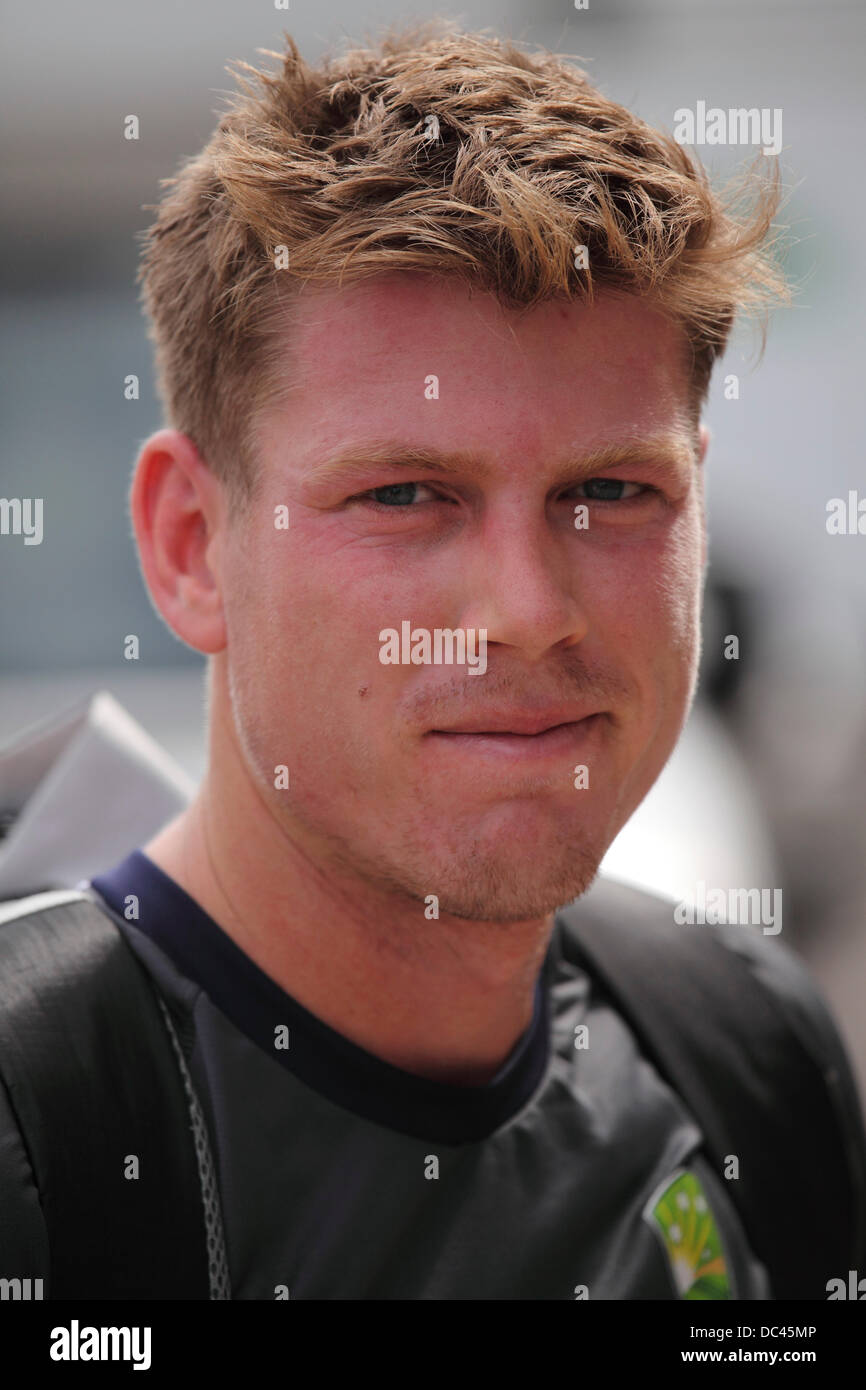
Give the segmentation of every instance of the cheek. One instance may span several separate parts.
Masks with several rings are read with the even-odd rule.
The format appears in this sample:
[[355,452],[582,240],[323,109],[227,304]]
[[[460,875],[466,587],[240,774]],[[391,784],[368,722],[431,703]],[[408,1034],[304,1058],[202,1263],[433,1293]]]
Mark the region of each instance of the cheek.
[[224,564],[224,600],[228,644],[226,658],[233,706],[238,723],[259,747],[267,741],[270,759],[274,738],[282,743],[284,728],[289,727],[294,703],[292,685],[308,657],[302,646],[305,625],[292,596],[291,567],[285,563],[285,537],[282,532],[271,538],[252,526],[238,534]]
[[702,568],[700,535],[686,527],[672,535],[661,556],[661,563],[655,568],[652,587],[652,607],[648,619],[648,630],[655,633],[654,647],[650,654],[657,686],[677,695],[677,706],[687,704],[692,696],[697,675],[700,646],[701,583]]
[[660,563],[654,571],[654,600],[660,625],[665,627],[675,648],[679,650],[688,648],[696,641],[700,615],[702,570],[700,544],[687,533],[673,537],[664,551]]
[[696,667],[699,647],[701,588],[701,531],[697,515],[688,514],[682,516],[660,536],[637,543],[624,544],[609,554],[596,573],[599,598],[599,633],[602,643],[615,643],[625,663],[641,683],[650,683],[658,688],[689,687]]
[[373,604],[334,574],[334,566],[303,559],[273,544],[267,549],[251,538],[237,546],[226,568],[227,671],[234,717],[248,753],[262,775],[277,762],[288,762],[307,796],[313,795],[318,785],[330,786],[354,774],[370,776],[370,751],[389,672],[379,661],[379,620]]
[[321,662],[321,651],[342,610],[334,595],[331,568],[305,547],[303,536],[294,525],[285,530],[274,528],[268,508],[262,508],[261,519],[253,518],[247,525],[238,527],[224,561],[226,614],[231,657],[261,668],[262,674],[277,667],[288,677],[307,668],[312,680]]

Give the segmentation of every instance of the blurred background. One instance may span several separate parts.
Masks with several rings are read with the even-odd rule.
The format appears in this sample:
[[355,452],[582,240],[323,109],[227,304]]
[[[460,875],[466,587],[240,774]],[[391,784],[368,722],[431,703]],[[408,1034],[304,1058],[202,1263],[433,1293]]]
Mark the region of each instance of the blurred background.
[[[697,885],[783,888],[785,941],[808,960],[836,1014],[866,1093],[866,775],[866,536],[827,534],[827,501],[866,487],[862,440],[864,258],[860,240],[866,221],[862,79],[866,10],[858,0],[594,0],[580,12],[571,0],[479,0],[449,14],[465,24],[577,57],[604,92],[671,132],[677,107],[782,108],[787,275],[798,288],[794,308],[776,312],[760,367],[756,332],[739,331],[716,374],[705,419],[713,432],[707,474],[711,559],[701,694],[680,746],[662,778],[606,856],[604,871],[678,898],[693,896]],[[0,745],[35,720],[61,713],[93,690],[109,690],[194,780],[203,769],[203,662],[168,633],[150,606],[137,567],[125,500],[139,443],[161,423],[135,281],[138,233],[149,224],[161,179],[204,144],[234,83],[224,67],[233,58],[261,64],[257,48],[280,48],[284,28],[310,60],[346,38],[361,41],[391,22],[443,14],[437,5],[293,0],[289,9],[237,0],[149,0],[148,5],[81,0],[73,7],[5,6],[2,67],[3,149],[0,496],[45,498],[45,540],[37,547],[0,535]],[[751,148],[702,147],[696,151],[720,181],[753,156]],[[123,660],[123,637],[140,636],[140,661]],[[726,634],[740,637],[739,661],[722,657]],[[123,139],[123,120],[139,116],[140,140]],[[739,399],[724,399],[723,377],[738,374]],[[124,399],[124,377],[140,377],[140,399]]]

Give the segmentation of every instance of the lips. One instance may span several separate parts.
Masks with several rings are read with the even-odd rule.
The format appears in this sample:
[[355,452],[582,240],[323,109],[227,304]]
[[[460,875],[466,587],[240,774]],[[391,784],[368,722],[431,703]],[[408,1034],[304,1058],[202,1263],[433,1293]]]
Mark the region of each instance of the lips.
[[539,712],[523,711],[489,711],[444,727],[439,727],[429,731],[436,734],[489,735],[509,735],[525,737],[532,737],[577,724],[596,715],[599,711],[551,710]]
[[490,786],[489,776],[541,779],[545,784],[562,778],[564,766],[573,765],[576,759],[584,763],[590,754],[599,751],[605,717],[603,713],[586,714],[576,719],[551,721],[551,716],[519,715],[513,712],[506,717],[496,718],[488,715],[465,720],[465,726],[430,730],[422,741],[437,763],[441,758],[460,776],[472,765],[484,771],[485,785]]

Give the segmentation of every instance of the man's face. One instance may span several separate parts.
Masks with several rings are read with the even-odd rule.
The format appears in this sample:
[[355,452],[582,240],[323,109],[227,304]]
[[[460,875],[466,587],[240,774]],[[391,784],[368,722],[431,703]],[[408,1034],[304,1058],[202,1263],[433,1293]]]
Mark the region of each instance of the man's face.
[[[260,418],[262,475],[249,511],[234,516],[219,549],[228,646],[217,660],[217,679],[226,681],[241,749],[273,814],[306,853],[415,900],[437,894],[441,911],[478,920],[519,920],[547,913],[586,890],[608,845],[655,781],[676,742],[693,693],[698,655],[703,526],[700,468],[688,415],[683,342],[676,328],[634,297],[601,295],[593,307],[555,302],[519,314],[453,281],[401,274],[336,291],[303,291],[286,338],[286,397]],[[382,630],[487,629],[487,670],[473,675],[469,665],[381,663]],[[597,450],[630,449],[629,461],[598,461]],[[275,767],[289,767],[289,790],[274,788]],[[289,529],[274,527],[275,507],[288,505]]]

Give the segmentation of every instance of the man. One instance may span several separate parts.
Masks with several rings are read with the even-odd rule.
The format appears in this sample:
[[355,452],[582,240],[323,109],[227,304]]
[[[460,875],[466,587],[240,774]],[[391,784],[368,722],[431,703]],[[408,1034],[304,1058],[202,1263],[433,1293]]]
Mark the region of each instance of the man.
[[[397,37],[312,70],[290,44],[279,71],[248,83],[206,148],[171,181],[147,240],[142,276],[169,425],[142,444],[130,501],[144,575],[156,608],[178,638],[209,657],[209,769],[191,806],[90,888],[158,989],[189,1091],[207,1204],[212,1298],[761,1298],[781,1296],[735,1198],[739,1153],[716,1154],[707,1130],[611,993],[581,960],[564,906],[588,893],[607,847],[658,777],[678,738],[695,690],[705,549],[702,476],[708,441],[699,410],[737,310],[765,305],[781,285],[763,248],[777,196],[763,188],[748,224],[726,212],[682,148],[597,92],[579,71],[480,36],[442,33]],[[747,989],[788,1021],[817,1069],[853,1190],[863,1177],[862,1137],[846,1059],[818,997],[794,957],[756,933],[731,925],[691,942],[696,999],[735,955]],[[11,1244],[32,1277],[51,1278],[50,1240],[11,1098],[6,1104],[3,1187]],[[621,915],[671,923],[671,940],[713,929],[674,928],[672,905],[595,887],[598,937]],[[747,1029],[733,994],[705,1023],[727,1037]]]

